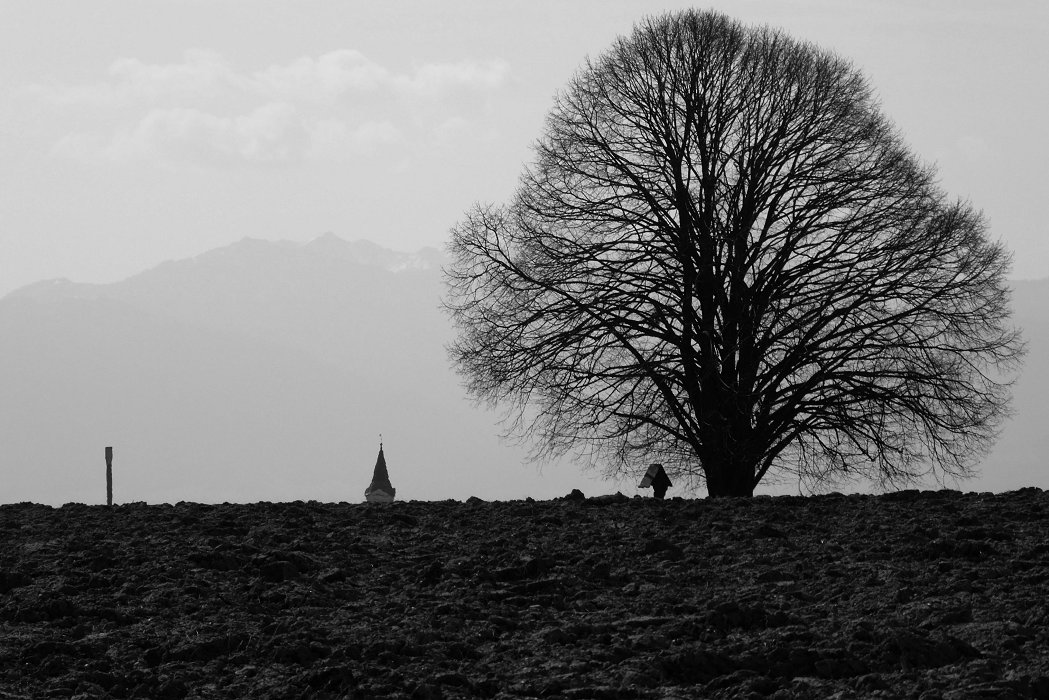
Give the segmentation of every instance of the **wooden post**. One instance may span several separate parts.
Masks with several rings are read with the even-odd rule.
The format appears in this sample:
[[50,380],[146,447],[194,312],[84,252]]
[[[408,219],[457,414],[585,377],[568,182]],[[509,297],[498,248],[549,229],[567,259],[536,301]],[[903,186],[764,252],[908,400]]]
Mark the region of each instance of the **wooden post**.
[[110,445],[105,448],[106,470],[107,498],[107,506],[112,506],[112,469],[113,449]]

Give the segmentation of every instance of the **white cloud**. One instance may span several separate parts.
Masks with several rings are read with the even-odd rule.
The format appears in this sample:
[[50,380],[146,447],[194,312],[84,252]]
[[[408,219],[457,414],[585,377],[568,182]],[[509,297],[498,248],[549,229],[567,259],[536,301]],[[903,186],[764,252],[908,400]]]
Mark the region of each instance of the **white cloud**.
[[508,71],[508,65],[500,61],[491,61],[486,63],[463,62],[452,64],[427,64],[417,68],[412,76],[399,78],[398,86],[402,91],[418,95],[435,96],[454,88],[489,89],[497,87],[502,84]]
[[172,64],[148,64],[133,58],[118,59],[110,66],[109,73],[116,89],[150,101],[182,100],[213,96],[232,89],[244,89],[244,81],[217,52],[198,49],[186,50],[183,63]]
[[284,65],[277,65],[253,74],[249,81],[255,90],[272,98],[316,100],[333,100],[352,93],[389,90],[406,97],[438,97],[454,89],[488,90],[502,85],[508,71],[507,63],[500,61],[424,64],[407,73],[395,73],[369,59],[359,52],[351,50],[336,50],[317,57],[302,57]]
[[240,163],[267,164],[285,164],[302,160],[306,155],[311,142],[308,128],[293,106],[283,103],[269,103],[243,115],[232,117],[222,116],[191,108],[152,109],[132,129],[121,129],[106,142],[89,135],[70,135],[58,142],[53,150],[56,154],[81,158],[102,158],[119,161],[154,160],[169,164],[191,164],[201,166],[228,166]]
[[361,53],[351,50],[336,50],[315,58],[302,57],[284,65],[276,65],[253,74],[249,81],[253,89],[261,94],[284,99],[319,101],[329,101],[349,92],[360,91],[372,91],[389,84],[394,77],[387,69],[369,60]]
[[126,57],[111,63],[106,80],[91,84],[31,86],[30,92],[70,113],[87,114],[98,125],[94,131],[70,133],[57,141],[51,151],[55,156],[120,160],[158,160],[168,164],[191,163],[198,165],[285,164],[305,160],[351,158],[363,153],[395,148],[415,139],[469,137],[467,130],[446,127],[463,123],[456,111],[467,109],[459,99],[441,100],[467,91],[484,92],[501,86],[509,68],[501,61],[421,64],[408,71],[396,72],[351,49],[340,49],[312,57],[306,56],[251,72],[237,70],[217,51],[187,50],[180,62],[161,64]]
[[442,63],[425,63],[406,73],[395,73],[354,50],[339,49],[314,57],[305,56],[253,72],[238,72],[218,52],[202,49],[186,50],[181,63],[152,64],[133,58],[122,58],[113,62],[108,70],[109,81],[75,85],[30,85],[29,91],[49,101],[64,105],[83,103],[103,104],[133,100],[150,103],[191,102],[223,96],[254,97],[278,101],[326,102],[346,95],[384,90],[408,97],[435,97],[454,89],[489,90],[501,86],[508,72],[507,64],[501,61]]
[[[250,163],[287,163],[301,160],[309,144],[309,137],[294,107],[285,103],[269,103],[246,114],[234,117],[223,117],[197,110],[183,108],[151,111],[139,124],[126,143],[130,155],[155,155],[172,162],[184,161],[199,164],[227,165],[242,161]],[[112,147],[119,148],[122,144],[117,140]]]
[[342,160],[396,146],[405,140],[396,126],[387,122],[367,122],[355,127],[336,119],[313,119],[300,113],[295,107],[287,103],[268,103],[248,113],[232,117],[222,116],[195,109],[182,108],[150,110],[133,128],[120,130],[107,141],[92,134],[70,134],[56,143],[52,151],[55,155],[85,160],[105,159],[120,162],[155,161],[170,165],[191,165],[201,167],[230,167],[240,164],[269,165],[286,165],[309,160]]

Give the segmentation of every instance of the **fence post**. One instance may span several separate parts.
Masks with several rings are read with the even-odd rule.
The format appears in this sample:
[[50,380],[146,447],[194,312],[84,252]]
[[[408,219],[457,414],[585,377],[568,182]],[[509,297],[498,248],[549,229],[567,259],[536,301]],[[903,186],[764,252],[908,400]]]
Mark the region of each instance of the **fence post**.
[[107,501],[107,506],[112,506],[112,470],[113,448],[110,446],[105,447],[106,471]]

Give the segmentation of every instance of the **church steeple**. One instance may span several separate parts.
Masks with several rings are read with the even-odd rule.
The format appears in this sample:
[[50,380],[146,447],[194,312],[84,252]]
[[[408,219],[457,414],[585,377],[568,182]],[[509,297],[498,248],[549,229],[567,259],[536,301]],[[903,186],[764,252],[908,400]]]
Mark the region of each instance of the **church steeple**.
[[373,473],[372,481],[365,492],[365,497],[368,502],[378,502],[382,503],[391,502],[394,500],[396,490],[391,484],[384,455],[381,436],[379,450]]

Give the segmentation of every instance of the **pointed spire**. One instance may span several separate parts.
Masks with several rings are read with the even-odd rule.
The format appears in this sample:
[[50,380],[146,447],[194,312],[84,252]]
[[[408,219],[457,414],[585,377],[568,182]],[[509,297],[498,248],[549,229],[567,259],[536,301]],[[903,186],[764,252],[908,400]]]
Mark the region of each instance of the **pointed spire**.
[[380,445],[371,483],[365,492],[367,502],[393,502],[396,490],[391,484],[384,455],[381,436],[380,433]]

